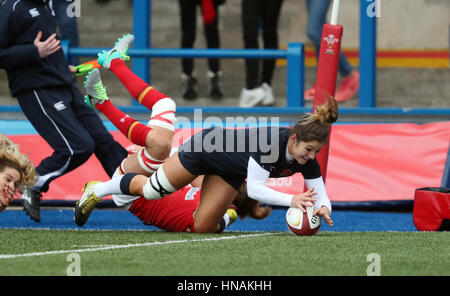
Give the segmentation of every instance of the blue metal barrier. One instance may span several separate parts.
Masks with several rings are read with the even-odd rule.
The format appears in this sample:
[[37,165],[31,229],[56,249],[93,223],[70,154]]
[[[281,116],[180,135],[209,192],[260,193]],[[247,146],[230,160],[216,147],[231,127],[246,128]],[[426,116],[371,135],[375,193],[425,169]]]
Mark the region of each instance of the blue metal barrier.
[[[129,55],[135,58],[148,58],[152,57],[159,58],[210,58],[233,59],[241,58],[250,59],[287,59],[287,77],[286,81],[287,99],[287,107],[300,107],[304,105],[303,95],[304,91],[304,46],[300,43],[289,43],[287,50],[273,50],[267,49],[263,50],[257,49],[160,49],[154,48],[138,49],[134,48],[129,50]],[[95,48],[68,48],[68,56],[81,56],[86,57],[91,56],[95,56],[103,49]]]
[[[133,71],[150,84],[150,58],[181,58],[185,57],[196,58],[234,58],[287,59],[286,77],[287,99],[286,107],[256,108],[245,109],[233,107],[207,107],[203,110],[214,112],[229,112],[249,114],[262,113],[281,114],[311,112],[310,108],[305,108],[303,96],[304,90],[304,48],[302,43],[289,43],[287,50],[211,49],[173,49],[151,48],[151,0],[133,1],[133,19],[135,40],[134,48],[129,50],[130,55],[134,57],[133,62]],[[450,109],[428,108],[376,108],[376,68],[376,17],[368,13],[370,6],[373,6],[375,0],[360,0],[360,64],[359,68],[360,74],[359,108],[340,108],[340,114],[385,115],[450,115]],[[98,52],[107,48],[70,48],[69,44],[66,42],[61,45],[68,56],[97,57]],[[120,108],[127,112],[148,112],[147,108],[139,106],[133,99],[133,106]],[[21,112],[20,106],[0,106],[0,112]],[[182,107],[177,107],[177,111],[182,113],[193,112],[195,107]]]
[[[304,107],[304,49],[300,43],[289,44],[287,51],[275,50],[254,51],[250,50],[197,50],[175,49],[151,49],[151,16],[152,0],[133,1],[133,33],[136,37],[134,46],[134,50],[130,50],[130,55],[134,56],[133,71],[141,78],[149,83],[151,82],[150,75],[151,70],[150,61],[151,57],[181,58],[186,57],[199,58],[287,58],[287,107]],[[360,74],[359,107],[376,107],[376,16],[367,12],[374,4],[374,0],[360,0],[360,64],[359,68]],[[70,49],[69,55],[88,56],[95,56],[99,50],[80,49]],[[136,105],[134,99],[131,104]]]
[[[376,107],[376,16],[367,12],[375,5],[375,0],[360,0],[360,64],[359,68],[360,74],[359,107]],[[288,48],[287,78],[287,106],[292,107],[304,106],[303,96],[304,84],[303,56],[299,57],[292,51],[299,51],[294,47]],[[151,37],[151,14],[152,0],[133,1],[134,33],[138,42],[135,46],[136,49],[146,48],[150,48]],[[149,59],[141,58],[133,63],[133,71],[139,76],[150,83],[150,66]],[[299,70],[295,65],[302,62],[302,66]],[[300,87],[291,87],[296,83],[301,83]],[[212,57],[227,58],[220,56],[214,56]],[[200,56],[191,56],[195,58]]]
[[377,38],[376,33],[377,32],[376,28],[377,24],[376,15],[369,13],[374,4],[373,0],[361,0],[360,7],[361,10],[360,15],[360,39],[359,62],[360,79],[359,98],[359,107],[376,107],[376,52],[377,46],[376,42]]
[[[147,0],[143,1],[141,0],[139,1],[133,1],[133,23],[134,31],[133,33],[135,37],[134,48],[137,49],[142,49],[151,48],[151,0]],[[144,56],[145,57],[137,57],[133,62],[133,72],[135,73],[145,81],[150,83],[151,71],[151,64],[149,58]],[[133,105],[138,103],[133,100],[132,101]]]

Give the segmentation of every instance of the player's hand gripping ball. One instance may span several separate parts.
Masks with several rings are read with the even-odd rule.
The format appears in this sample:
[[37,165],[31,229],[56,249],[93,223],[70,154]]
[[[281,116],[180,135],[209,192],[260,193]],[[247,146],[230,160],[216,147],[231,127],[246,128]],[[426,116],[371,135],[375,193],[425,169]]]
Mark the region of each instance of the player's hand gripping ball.
[[298,236],[308,236],[313,235],[319,231],[321,223],[321,219],[319,215],[312,216],[314,210],[312,206],[308,206],[306,209],[306,213],[302,212],[299,208],[294,208],[292,207],[287,210],[286,215],[286,221],[288,228],[290,232]]

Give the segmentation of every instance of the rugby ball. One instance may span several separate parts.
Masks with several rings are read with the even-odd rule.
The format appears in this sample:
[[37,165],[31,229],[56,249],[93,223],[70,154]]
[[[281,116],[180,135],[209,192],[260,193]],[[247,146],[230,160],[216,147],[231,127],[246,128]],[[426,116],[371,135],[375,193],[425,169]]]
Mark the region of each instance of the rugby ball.
[[308,236],[313,235],[319,231],[321,223],[321,219],[319,215],[313,215],[313,210],[314,212],[313,206],[307,206],[306,209],[306,213],[302,212],[299,208],[294,208],[292,207],[287,210],[286,215],[286,223],[290,232],[298,236]]

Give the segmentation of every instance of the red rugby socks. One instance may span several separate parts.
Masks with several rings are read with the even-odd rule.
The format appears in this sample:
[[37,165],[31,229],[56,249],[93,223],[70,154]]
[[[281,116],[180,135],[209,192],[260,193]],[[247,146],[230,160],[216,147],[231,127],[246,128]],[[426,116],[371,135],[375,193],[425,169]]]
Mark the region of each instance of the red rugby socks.
[[138,102],[151,110],[156,102],[157,102],[161,99],[169,97],[168,96],[156,90],[130,70],[124,61],[120,59],[114,59],[111,63],[110,71],[112,71],[130,93],[134,99],[136,99]]
[[106,116],[126,137],[133,143],[140,146],[146,146],[146,138],[151,129],[151,128],[130,117],[117,108],[113,103],[108,100],[101,104],[97,104],[96,108]]

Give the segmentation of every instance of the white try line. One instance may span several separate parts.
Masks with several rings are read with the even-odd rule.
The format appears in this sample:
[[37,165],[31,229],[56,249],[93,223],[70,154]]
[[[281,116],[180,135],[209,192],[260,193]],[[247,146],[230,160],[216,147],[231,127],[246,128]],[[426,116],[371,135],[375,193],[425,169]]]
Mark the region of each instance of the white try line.
[[121,245],[113,245],[88,248],[81,249],[63,250],[58,250],[41,252],[37,252],[20,254],[8,254],[0,255],[0,259],[11,259],[23,257],[33,257],[51,255],[55,255],[69,253],[79,253],[100,251],[140,247],[159,245],[165,245],[183,243],[203,242],[216,241],[253,237],[275,235],[277,235],[281,233],[269,232],[271,233],[263,233],[243,235],[227,236],[215,238],[194,239],[190,240],[175,240],[160,242],[159,241],[153,242],[131,244]]

